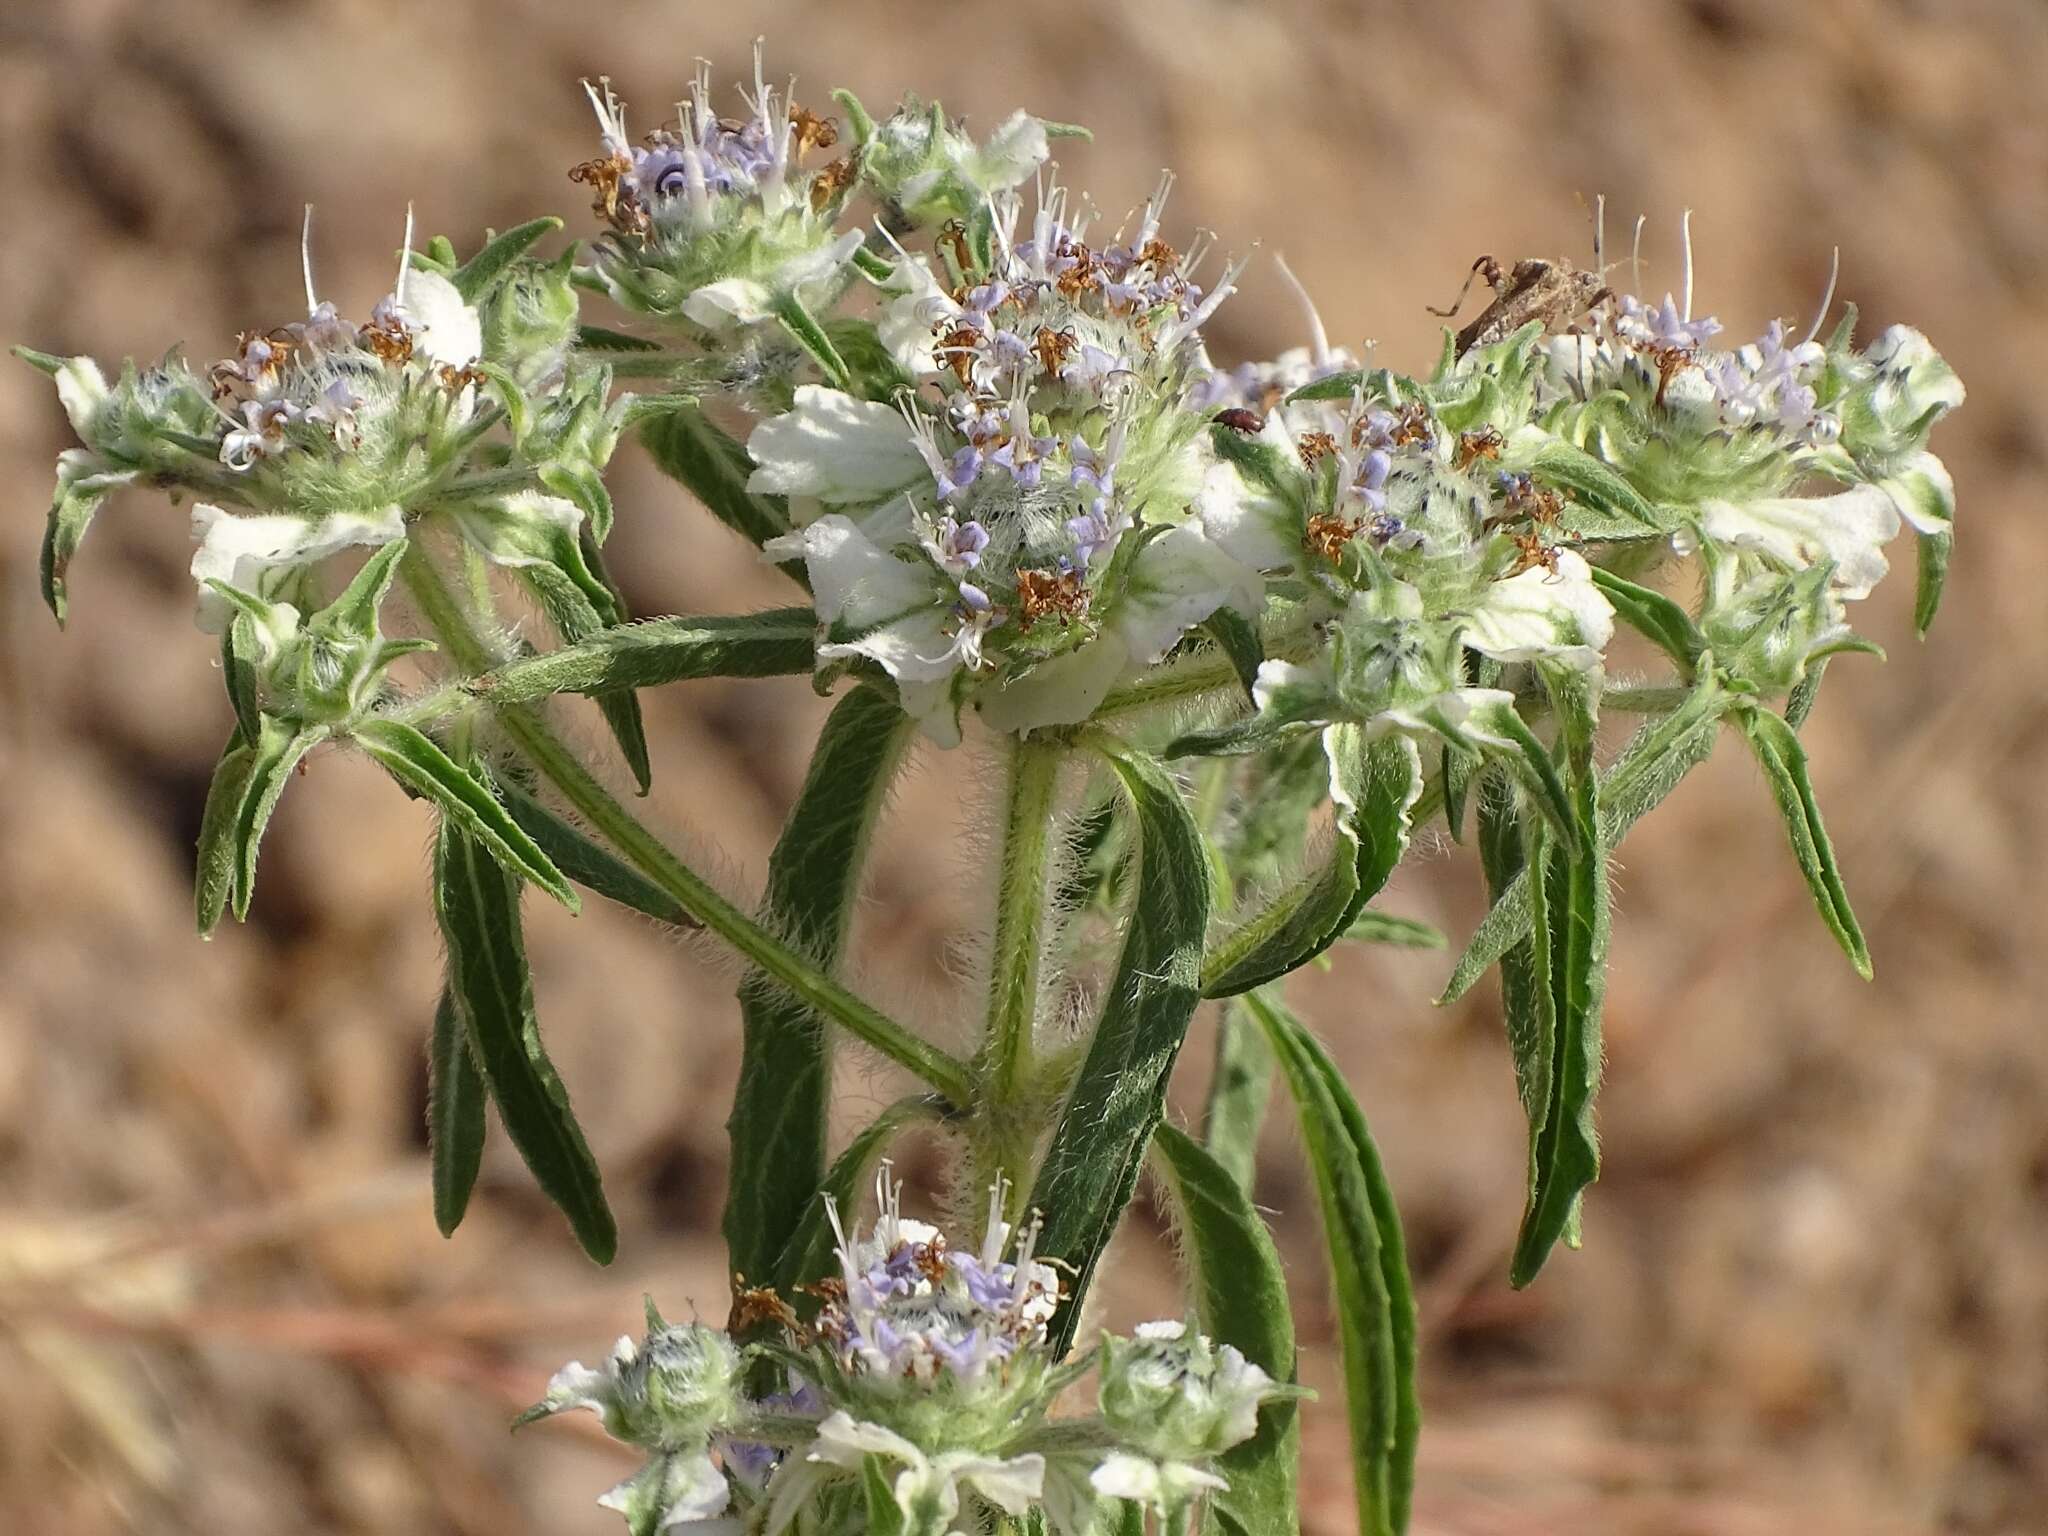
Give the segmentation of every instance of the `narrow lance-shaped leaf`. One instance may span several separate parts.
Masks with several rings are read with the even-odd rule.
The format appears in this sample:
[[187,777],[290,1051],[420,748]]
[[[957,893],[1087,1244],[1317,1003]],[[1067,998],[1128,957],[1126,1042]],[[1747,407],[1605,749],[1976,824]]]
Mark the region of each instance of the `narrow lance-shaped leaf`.
[[1593,580],[1619,616],[1665,652],[1674,661],[1682,678],[1689,682],[1700,657],[1706,649],[1706,640],[1684,608],[1663,594],[1629,581],[1597,566],[1593,568]]
[[1357,942],[1420,950],[1442,950],[1448,948],[1448,938],[1442,931],[1421,920],[1390,913],[1368,909],[1359,913],[1344,934],[1344,938]]
[[419,730],[395,719],[372,718],[351,727],[352,738],[403,786],[435,804],[470,837],[481,843],[501,865],[536,884],[572,911],[579,910],[580,902],[561,872],[510,815],[489,788],[455,762]]
[[443,1236],[451,1236],[464,1216],[479,1172],[486,1130],[484,1114],[485,1090],[452,989],[444,985],[435,1013],[428,1046],[428,1128],[435,1221]]
[[1932,533],[1921,535],[1917,542],[1917,573],[1914,618],[1916,633],[1924,638],[1937,614],[1946,582],[1954,539],[1953,531],[1944,527]]
[[227,744],[212,776],[204,807],[196,854],[195,885],[196,922],[200,935],[210,935],[220,922],[237,882],[238,854],[237,835],[239,815],[256,758],[256,748],[243,738],[239,727]]
[[1842,877],[1812,789],[1806,754],[1791,726],[1768,711],[1752,708],[1742,712],[1741,727],[1765,776],[1783,818],[1792,850],[1823,920],[1859,974],[1867,980],[1874,973],[1867,945],[1849,902]]
[[[1242,1183],[1201,1145],[1170,1125],[1161,1124],[1153,1136],[1157,1162],[1179,1218],[1183,1258],[1200,1331],[1220,1345],[1231,1345],[1277,1382],[1296,1380],[1295,1340],[1284,1272],[1271,1236]],[[1276,1400],[1261,1408],[1257,1434],[1224,1454],[1218,1467],[1230,1486],[1215,1496],[1211,1506],[1228,1536],[1293,1536],[1300,1530],[1297,1490],[1300,1438],[1297,1404]],[[1247,1031],[1259,1028],[1247,1018]]]
[[452,283],[466,303],[473,304],[490,289],[533,244],[563,227],[558,217],[546,216],[524,223],[491,238],[476,254],[450,274]]
[[1246,1192],[1252,1188],[1256,1167],[1257,1146],[1271,1093],[1274,1058],[1259,1026],[1234,998],[1226,1004],[1219,1022],[1215,1067],[1204,1115],[1205,1146],[1212,1157]]
[[106,495],[106,490],[89,490],[77,485],[61,485],[50,510],[39,558],[39,573],[42,595],[61,629],[69,615],[66,572]]
[[[784,990],[756,972],[741,985],[743,1036],[739,1078],[727,1127],[733,1156],[723,1225],[731,1271],[765,1283],[815,1207],[826,1170],[827,1113],[831,1082],[831,1042],[823,1020]],[[829,971],[837,965],[857,899],[867,848],[913,725],[891,700],[873,689],[857,688],[840,700],[825,724],[805,780],[769,862],[764,922],[816,964]]]
[[327,735],[323,728],[297,726],[267,715],[261,722],[239,803],[231,824],[234,849],[232,909],[238,921],[246,919],[252,898],[260,843],[282,791],[304,756]]
[[686,929],[702,927],[678,902],[633,867],[514,783],[502,783],[497,788],[509,814],[566,877],[607,899],[661,921]]
[[1134,1191],[1146,1148],[1161,1118],[1166,1082],[1197,1005],[1201,946],[1208,915],[1210,881],[1200,833],[1174,784],[1157,762],[1111,741],[1101,743],[1131,805],[1132,898],[1125,940],[1093,1038],[1056,1123],[1028,1205],[1044,1213],[1039,1253],[1071,1267],[1072,1285],[1049,1329],[1055,1357],[1064,1355],[1073,1342],[1091,1275]]
[[1364,1536],[1395,1536],[1407,1527],[1420,1416],[1416,1387],[1417,1324],[1398,1212],[1363,1114],[1333,1063],[1307,1030],[1262,992],[1246,1000],[1271,1042],[1297,1108],[1321,1208],[1340,1335],[1360,1529]]
[[1552,1030],[1549,1085],[1540,1126],[1532,1118],[1532,1191],[1510,1265],[1510,1282],[1519,1288],[1532,1281],[1560,1236],[1576,1244],[1579,1206],[1584,1191],[1599,1175],[1599,1150],[1592,1111],[1602,1069],[1601,1018],[1609,925],[1606,852],[1599,836],[1593,775],[1575,774],[1575,804],[1582,832],[1577,847],[1563,846],[1541,823],[1530,824],[1531,946],[1533,980],[1549,1004],[1540,1016]]
[[1315,881],[1298,883],[1225,937],[1204,961],[1203,994],[1212,998],[1232,996],[1288,973],[1329,948],[1384,885],[1406,847],[1410,811],[1421,791],[1419,756],[1411,741],[1391,737],[1368,743],[1361,727],[1344,723],[1324,731],[1331,796],[1336,808],[1334,837],[1328,862]]
[[616,1227],[603,1195],[598,1168],[571,1110],[568,1095],[542,1044],[519,920],[519,882],[496,861],[495,852],[455,817],[443,816],[437,841],[434,886],[436,907],[448,955],[448,987],[502,1125],[546,1195],[563,1211],[584,1250],[599,1263],[609,1263],[617,1250]]
[[[1645,726],[1601,778],[1599,795],[1601,839],[1610,850],[1618,845],[1635,822],[1669,795],[1685,775],[1711,755],[1721,717],[1731,702],[1707,670],[1685,703],[1669,715]],[[1457,1000],[1529,931],[1529,895],[1526,875],[1517,874],[1502,888],[1459,959],[1437,1001],[1441,1007]]]
[[652,620],[605,631],[585,642],[514,662],[497,671],[480,674],[466,684],[470,691],[500,706],[533,702],[565,691],[592,694],[708,678],[798,675],[812,671],[817,624],[808,608],[787,608],[752,614]]
[[1229,659],[1247,698],[1251,700],[1259,669],[1264,659],[1261,641],[1255,624],[1229,607],[1221,607],[1202,626]]

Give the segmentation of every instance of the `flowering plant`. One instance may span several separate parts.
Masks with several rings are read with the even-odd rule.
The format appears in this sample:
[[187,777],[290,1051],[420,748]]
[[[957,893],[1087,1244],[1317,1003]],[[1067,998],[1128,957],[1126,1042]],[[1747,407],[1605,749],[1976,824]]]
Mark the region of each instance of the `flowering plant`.
[[[1917,627],[1933,620],[1952,542],[1953,485],[1928,437],[1964,391],[1923,335],[1898,326],[1858,349],[1852,312],[1725,350],[1686,292],[1651,303],[1575,273],[1567,306],[1514,302],[1551,268],[1526,262],[1424,375],[1402,375],[1332,347],[1304,294],[1307,345],[1267,362],[1219,368],[1203,330],[1247,268],[1169,239],[1168,185],[1114,229],[1054,178],[1050,140],[1081,132],[1018,112],[984,139],[915,98],[880,120],[843,92],[825,118],[767,85],[758,60],[742,118],[719,117],[701,75],[673,124],[635,142],[610,87],[592,88],[600,152],[570,172],[594,197],[595,239],[544,258],[555,218],[495,234],[465,260],[447,239],[406,245],[391,292],[357,325],[315,290],[308,219],[305,319],[246,334],[210,369],[20,354],[51,376],[81,445],[61,456],[41,579],[61,623],[69,565],[98,507],[120,487],[191,496],[199,627],[218,638],[232,721],[199,831],[198,926],[248,912],[264,829],[295,767],[328,746],[363,750],[436,816],[432,893],[448,964],[430,1042],[434,1208],[453,1232],[474,1187],[489,1110],[600,1263],[618,1244],[598,1170],[546,1051],[520,933],[526,885],[575,909],[580,889],[728,943],[748,965],[725,1232],[736,1300],[726,1328],[649,1321],[599,1369],[567,1366],[532,1416],[587,1406],[648,1462],[605,1498],[636,1531],[1007,1531],[1296,1530],[1295,1345],[1279,1258],[1250,1197],[1256,1142],[1276,1074],[1301,1128],[1330,1249],[1361,1529],[1405,1527],[1416,1442],[1415,1323],[1396,1208],[1353,1093],[1277,984],[1342,941],[1441,947],[1443,936],[1371,905],[1420,828],[1475,841],[1493,906],[1450,975],[1449,999],[1497,965],[1530,1150],[1511,1280],[1528,1284],[1560,1239],[1575,1245],[1592,1180],[1611,853],[1728,730],[1754,752],[1825,926],[1864,975],[1871,965],[1813,796],[1799,733],[1832,656],[1875,649],[1849,625],[1907,526],[1918,544]],[[738,905],[650,832],[549,720],[557,694],[592,698],[638,787],[651,775],[637,691],[700,677],[807,674],[836,703],[754,909]],[[839,979],[865,848],[914,742],[1000,765],[981,1027],[966,1049],[908,1028]],[[606,568],[608,460],[630,430],[698,503],[791,576],[795,602],[770,613],[631,620]],[[1187,1315],[1105,1338],[1082,1326],[1092,1275],[1147,1169],[1182,1229]],[[958,1144],[957,1245],[903,1212],[887,1151],[913,1125]],[[918,1081],[835,1154],[826,1140],[834,1053],[850,1036]],[[1164,1119],[1175,1057],[1203,1000],[1224,1004],[1215,1073],[1200,1138]],[[1609,648],[1624,627],[1649,645],[1662,676],[1611,677]],[[879,1165],[879,1217],[863,1234],[852,1208]],[[1660,589],[1680,562],[1698,563],[1689,605]],[[590,293],[627,313],[616,329],[583,318]]]

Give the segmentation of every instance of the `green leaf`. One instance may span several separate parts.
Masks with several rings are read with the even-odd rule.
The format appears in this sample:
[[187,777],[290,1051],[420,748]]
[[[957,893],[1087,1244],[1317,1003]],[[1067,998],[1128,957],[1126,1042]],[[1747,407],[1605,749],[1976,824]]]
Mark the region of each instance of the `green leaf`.
[[1510,1264],[1510,1283],[1519,1288],[1531,1283],[1560,1236],[1575,1242],[1582,1191],[1599,1176],[1599,1154],[1592,1107],[1603,1067],[1600,1022],[1609,929],[1606,853],[1598,833],[1595,782],[1589,771],[1575,776],[1575,808],[1582,832],[1575,848],[1563,845],[1538,823],[1530,825],[1530,973],[1538,1003],[1537,1019],[1550,1030],[1549,1080],[1540,1123],[1532,1117],[1531,1194]]
[[61,483],[49,513],[39,559],[39,573],[42,596],[61,629],[68,615],[67,571],[93,519],[108,494],[108,490]]
[[1331,795],[1338,810],[1329,861],[1314,882],[1299,882],[1216,944],[1203,963],[1203,995],[1212,998],[1233,996],[1289,973],[1331,947],[1384,884],[1407,846],[1410,810],[1421,793],[1419,757],[1414,744],[1395,736],[1368,743],[1362,726],[1340,723],[1323,732]]
[[256,662],[250,659],[260,649],[254,620],[244,612],[236,611],[231,615],[222,635],[222,668],[224,685],[243,740],[254,741],[260,730],[260,701]]
[[741,615],[659,619],[605,630],[585,642],[510,663],[498,671],[479,674],[465,686],[500,707],[532,702],[565,692],[594,694],[717,677],[757,677],[807,674],[813,669],[817,620],[809,608],[788,608]]
[[657,467],[697,497],[713,515],[757,547],[790,529],[786,502],[780,497],[755,494],[746,488],[755,466],[745,447],[710,421],[699,407],[690,406],[648,421],[639,432]]
[[1106,738],[1096,743],[1113,768],[1131,805],[1131,908],[1124,943],[1091,1044],[1059,1115],[1028,1205],[1046,1213],[1038,1250],[1041,1257],[1070,1266],[1071,1287],[1050,1327],[1052,1355],[1062,1357],[1073,1343],[1089,1281],[1136,1186],[1145,1150],[1161,1118],[1166,1082],[1199,1000],[1200,951],[1209,911],[1210,879],[1200,833],[1174,784],[1157,762]]
[[533,882],[574,913],[581,903],[558,868],[514,820],[487,786],[454,762],[420,730],[395,719],[371,718],[352,727],[352,738],[404,787],[431,801],[468,836],[482,843],[501,865]]
[[[260,843],[282,791],[303,758],[327,733],[321,728],[301,728],[267,715],[261,719],[259,732],[248,767],[248,776],[235,812],[231,833],[234,849],[232,909],[238,922],[246,919],[252,897]],[[202,878],[215,878],[202,869]]]
[[1443,950],[1448,948],[1448,936],[1434,926],[1419,920],[1367,908],[1358,914],[1343,935],[1347,939],[1364,943],[1420,950]]
[[784,329],[812,359],[830,385],[843,390],[851,389],[852,381],[851,373],[845,360],[836,349],[831,338],[794,292],[790,291],[776,296],[771,305],[772,311]]
[[[942,1118],[948,1106],[936,1095],[909,1095],[893,1103],[861,1130],[835,1159],[776,1262],[771,1276],[774,1288],[786,1296],[835,1272],[835,1236],[828,1214],[828,1198],[850,1222],[870,1178],[893,1138],[908,1125]],[[800,1312],[816,1309],[816,1299],[799,1295],[791,1296]]]
[[1288,403],[1329,400],[1349,402],[1365,379],[1365,372],[1355,369],[1330,375],[1301,387],[1288,396]]
[[1829,657],[1823,655],[1809,658],[1803,674],[1787,695],[1784,710],[1785,721],[1795,731],[1801,730],[1816,704],[1819,690],[1823,681]]
[[1362,1112],[1329,1057],[1303,1026],[1262,993],[1254,993],[1246,1003],[1267,1033],[1294,1098],[1323,1216],[1340,1337],[1361,1534],[1393,1536],[1406,1528],[1412,1495],[1419,1414],[1416,1386],[1417,1324],[1398,1212]]
[[257,754],[238,729],[229,741],[214,771],[205,803],[197,845],[195,893],[197,929],[202,936],[210,935],[218,924],[237,885],[239,813],[246,795]]
[[1783,818],[1793,851],[1823,920],[1861,977],[1869,980],[1874,972],[1865,939],[1857,923],[1812,789],[1806,753],[1790,725],[1767,711],[1751,708],[1742,712],[1740,724],[1766,777]]
[[609,353],[635,353],[658,352],[662,350],[661,343],[604,327],[585,323],[578,326],[577,345],[582,350]]
[[1439,774],[1443,807],[1448,832],[1454,842],[1462,842],[1465,811],[1471,782],[1479,760],[1476,754],[1462,749],[1447,741],[1441,749]]
[[[1154,1146],[1180,1221],[1182,1250],[1200,1330],[1219,1345],[1233,1346],[1276,1381],[1291,1384],[1296,1378],[1295,1342],[1284,1272],[1272,1238],[1241,1182],[1198,1143],[1168,1124],[1155,1130]],[[1212,1503],[1243,1536],[1294,1536],[1300,1529],[1296,1484],[1301,1442],[1296,1403],[1278,1400],[1263,1406],[1256,1435],[1222,1455],[1218,1469],[1230,1484]]]
[[1257,626],[1233,609],[1224,607],[1216,610],[1202,627],[1229,659],[1247,698],[1256,703],[1253,692],[1264,657]]
[[1210,441],[1218,457],[1234,466],[1247,483],[1270,493],[1292,508],[1305,509],[1309,479],[1297,460],[1268,441],[1248,436],[1229,426],[1217,424],[1210,427]]
[[663,922],[689,930],[702,926],[674,899],[634,868],[520,787],[510,782],[497,786],[507,812],[566,877],[609,900]]
[[531,220],[492,238],[471,258],[450,274],[452,282],[466,304],[475,305],[532,245],[563,227],[561,218],[549,216]]
[[1636,584],[1599,567],[1593,567],[1593,579],[1621,619],[1656,644],[1674,661],[1682,678],[1690,682],[1697,664],[1708,644],[1685,609],[1665,595]]
[[[1718,722],[1732,698],[1705,672],[1687,701],[1669,715],[1645,725],[1602,777],[1600,791],[1600,839],[1610,850],[1618,845],[1637,820],[1662,801],[1692,769],[1709,757],[1718,733]],[[1456,1001],[1498,960],[1529,933],[1527,878],[1517,874],[1500,889],[1488,913],[1468,943],[1437,1001],[1441,1007]]]
[[1253,1187],[1259,1138],[1269,1101],[1274,1058],[1261,1030],[1234,998],[1225,1005],[1219,1022],[1215,1066],[1204,1116],[1205,1142],[1208,1152],[1248,1194]]
[[1622,476],[1591,454],[1561,439],[1554,439],[1539,449],[1529,467],[1533,476],[1565,491],[1578,503],[1615,516],[1634,526],[1635,533],[1666,531],[1651,504]]
[[914,388],[914,382],[897,361],[895,355],[880,337],[873,320],[858,316],[836,316],[823,322],[823,328],[834,349],[849,369],[853,390],[860,398],[887,403],[900,393]]
[[[775,1274],[779,1261],[816,1205],[825,1176],[832,1045],[823,1019],[758,971],[741,983],[743,1035],[739,1078],[727,1127],[732,1157],[723,1225],[731,1271],[763,1280]],[[914,726],[892,701],[874,689],[856,688],[840,699],[821,732],[809,769],[770,860],[763,923],[828,974],[837,965],[856,903],[867,848]]]
[[880,1457],[869,1453],[862,1458],[861,1483],[865,1509],[865,1530],[873,1536],[902,1536],[906,1529],[906,1517],[894,1494],[893,1483]]
[[464,1216],[479,1172],[486,1130],[484,1114],[485,1089],[452,988],[445,984],[436,1008],[429,1044],[427,1113],[435,1221],[443,1236],[452,1236]]
[[541,1042],[520,923],[518,881],[497,862],[497,852],[456,816],[443,816],[437,838],[434,889],[436,907],[448,956],[448,988],[502,1125],[545,1194],[563,1211],[584,1250],[598,1263],[609,1263],[616,1253],[617,1231],[603,1194],[598,1169],[571,1111],[568,1096]]
[[1954,539],[1952,531],[1944,528],[1934,533],[1922,535],[1917,542],[1917,579],[1914,618],[1916,633],[1924,638],[1935,618],[1945,586]]

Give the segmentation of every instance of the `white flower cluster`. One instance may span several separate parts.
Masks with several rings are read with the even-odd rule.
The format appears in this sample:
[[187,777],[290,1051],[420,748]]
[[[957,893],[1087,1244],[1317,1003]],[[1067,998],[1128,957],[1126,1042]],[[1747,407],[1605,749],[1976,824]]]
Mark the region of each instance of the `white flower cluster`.
[[[741,1350],[724,1333],[698,1325],[667,1327],[652,1310],[645,1344],[622,1338],[602,1371],[573,1364],[558,1373],[528,1420],[579,1407],[598,1411],[611,1435],[650,1452],[648,1465],[601,1501],[625,1514],[636,1536],[672,1528],[834,1536],[873,1529],[875,1497],[888,1499],[890,1523],[910,1534],[983,1530],[987,1515],[1043,1510],[1058,1536],[1087,1536],[1114,1500],[1171,1514],[1228,1485],[1214,1460],[1255,1433],[1261,1404],[1298,1395],[1227,1345],[1217,1346],[1177,1321],[1153,1323],[1062,1366],[1050,1359],[1046,1329],[1061,1299],[1056,1271],[1031,1257],[1032,1231],[1013,1236],[1000,1218],[1004,1189],[992,1190],[988,1238],[975,1253],[953,1249],[938,1229],[900,1215],[900,1190],[885,1169],[877,1185],[881,1213],[868,1235],[839,1233],[840,1274],[811,1289],[825,1304],[808,1327],[780,1300],[762,1309],[781,1318],[788,1342]],[[1050,1422],[1052,1401],[1092,1368],[1099,1373],[1097,1416]],[[785,1389],[757,1399],[742,1390],[749,1352],[787,1376]]]

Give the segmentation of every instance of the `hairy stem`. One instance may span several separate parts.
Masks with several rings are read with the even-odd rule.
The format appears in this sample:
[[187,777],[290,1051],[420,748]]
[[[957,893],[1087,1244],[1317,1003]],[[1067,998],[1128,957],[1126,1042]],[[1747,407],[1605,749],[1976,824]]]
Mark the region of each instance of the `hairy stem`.
[[1053,814],[1062,752],[1058,744],[1025,740],[1013,747],[997,899],[990,984],[985,1068],[990,1099],[998,1104],[1015,1099],[1031,1074],[1033,1029],[1039,993],[1042,931],[1053,842]]
[[[926,1081],[958,1106],[971,1102],[972,1080],[964,1065],[859,998],[732,904],[670,850],[606,789],[533,710],[517,706],[498,710],[496,719],[506,734],[584,820],[648,878],[700,922],[807,1005]],[[488,648],[425,553],[414,545],[403,558],[401,569],[409,591],[448,655],[465,670],[482,671],[492,663]]]

